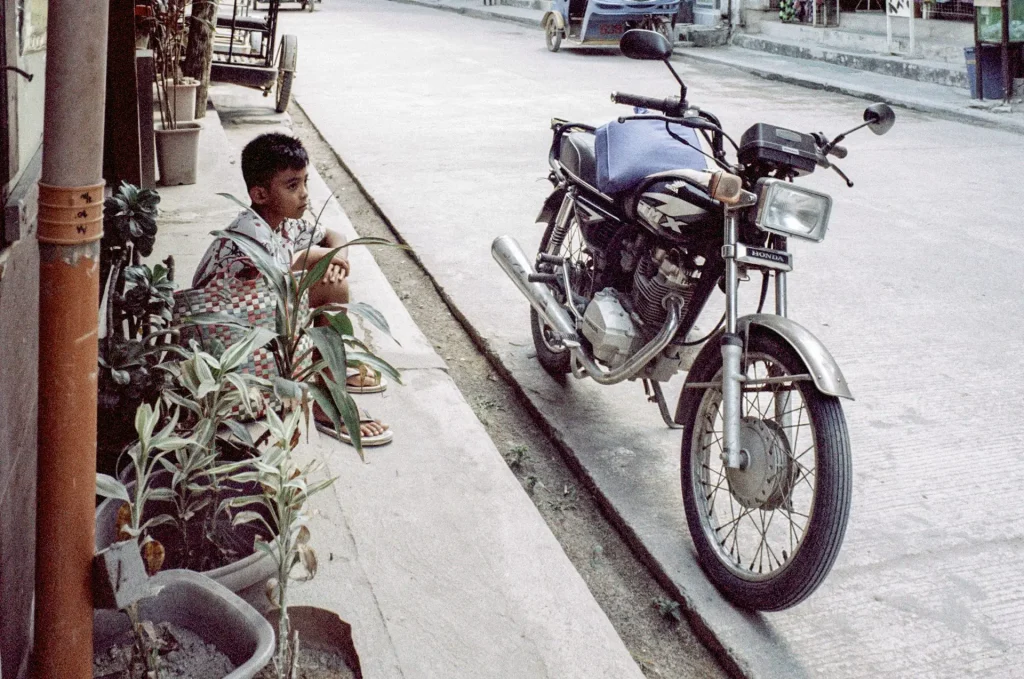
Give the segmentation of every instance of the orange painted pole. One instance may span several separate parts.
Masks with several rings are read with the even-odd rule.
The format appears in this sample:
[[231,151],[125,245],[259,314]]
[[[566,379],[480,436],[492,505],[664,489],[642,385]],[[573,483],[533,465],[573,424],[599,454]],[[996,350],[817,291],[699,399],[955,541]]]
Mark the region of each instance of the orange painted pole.
[[94,551],[99,265],[99,240],[102,235],[103,180],[102,173],[108,0],[50,0],[48,5],[47,56],[42,178],[40,183],[38,233],[40,255],[38,464],[35,623],[32,675],[37,679],[90,679],[92,675],[92,611],[91,564]]

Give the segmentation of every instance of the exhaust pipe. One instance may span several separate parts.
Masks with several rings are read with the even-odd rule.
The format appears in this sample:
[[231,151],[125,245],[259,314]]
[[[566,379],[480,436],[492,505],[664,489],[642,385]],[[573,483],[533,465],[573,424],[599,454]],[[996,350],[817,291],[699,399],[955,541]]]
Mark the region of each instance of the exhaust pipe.
[[494,239],[492,246],[492,256],[528,300],[543,320],[567,345],[580,343],[574,322],[566,311],[555,298],[550,289],[544,284],[530,281],[529,276],[535,272],[529,260],[515,239],[507,235]]

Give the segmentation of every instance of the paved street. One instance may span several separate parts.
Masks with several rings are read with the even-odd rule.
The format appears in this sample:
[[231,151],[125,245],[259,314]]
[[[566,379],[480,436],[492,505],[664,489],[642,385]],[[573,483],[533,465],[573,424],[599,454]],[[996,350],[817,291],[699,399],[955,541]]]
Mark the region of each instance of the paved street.
[[[846,140],[851,155],[840,165],[857,185],[849,191],[834,174],[821,170],[803,184],[832,193],[835,201],[829,235],[821,246],[794,243],[796,271],[790,278],[790,314],[822,339],[839,362],[858,400],[844,404],[854,449],[854,506],[843,550],[830,577],[810,600],[782,614],[747,615],[724,604],[694,562],[679,495],[679,434],[667,430],[637,383],[603,388],[591,382],[553,383],[532,358],[527,304],[489,256],[493,237],[509,232],[531,253],[543,232],[533,221],[547,192],[548,121],[553,115],[598,124],[627,111],[607,99],[613,89],[662,97],[673,94],[674,81],[661,63],[628,61],[613,51],[546,51],[540,31],[396,3],[326,0],[315,14],[283,13],[284,32],[300,36],[296,99],[479,336],[507,368],[610,505],[743,673],[760,677],[1019,677],[1024,648],[1024,582],[1015,572],[1024,555],[1023,434],[1017,424],[1024,401],[1023,267],[1024,137],[897,110],[897,126],[884,138],[863,131]],[[750,77],[724,67],[675,61],[695,103],[716,113],[735,136],[758,121],[835,134],[859,122],[864,101]],[[665,390],[673,403],[680,381]]]

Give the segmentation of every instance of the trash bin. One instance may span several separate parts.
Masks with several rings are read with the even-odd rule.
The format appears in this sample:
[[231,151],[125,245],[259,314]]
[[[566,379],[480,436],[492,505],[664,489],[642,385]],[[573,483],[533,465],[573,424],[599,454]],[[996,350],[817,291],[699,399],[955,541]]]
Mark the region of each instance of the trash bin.
[[[1004,95],[1001,46],[984,44],[981,47],[981,55],[982,91],[985,99],[1003,99]],[[964,48],[967,71],[967,77],[972,99],[980,99],[977,89],[976,73],[977,63],[974,46]],[[1011,46],[1011,63],[1013,59],[1013,52],[1017,49]]]

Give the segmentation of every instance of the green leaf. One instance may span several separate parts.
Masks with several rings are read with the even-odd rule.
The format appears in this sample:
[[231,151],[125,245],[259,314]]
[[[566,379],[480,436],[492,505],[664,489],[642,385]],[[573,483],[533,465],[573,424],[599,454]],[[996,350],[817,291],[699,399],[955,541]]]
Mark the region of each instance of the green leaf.
[[336,314],[325,313],[323,315],[328,321],[331,326],[342,336],[352,336],[355,332],[350,318],[344,313],[334,313]]
[[178,330],[183,327],[194,325],[218,325],[246,330],[249,330],[253,328],[252,324],[246,320],[239,317],[221,312],[205,312],[190,315],[181,318],[181,322],[173,329]]
[[280,299],[288,297],[289,290],[285,279],[288,277],[288,272],[282,270],[278,263],[259,241],[243,233],[226,230],[212,232],[213,237],[225,238],[236,244],[239,248],[251,261],[264,277]]
[[147,499],[155,501],[172,501],[175,497],[174,492],[169,488],[150,488],[147,493]]
[[315,263],[312,267],[308,269],[300,279],[297,294],[300,297],[312,286],[321,281],[334,258],[343,248],[339,247],[328,252]]
[[312,327],[305,332],[327,363],[334,380],[340,380],[344,383],[346,372],[346,352],[342,338],[333,327],[328,326]]
[[223,422],[231,431],[234,436],[239,440],[250,447],[256,446],[247,427],[239,422],[231,419],[228,419]]
[[96,486],[96,492],[100,497],[121,499],[126,502],[131,502],[126,486],[118,480],[106,474],[97,473]]
[[398,383],[402,384],[400,372],[383,359],[373,354],[362,352],[348,352],[347,357],[349,366],[367,365],[377,371],[388,375]]
[[302,383],[277,376],[271,379],[274,395],[281,400],[301,400],[303,393],[303,385]]
[[245,362],[254,351],[270,342],[276,335],[266,328],[253,328],[243,339],[227,348],[221,357],[220,362],[223,371],[232,371]]
[[347,304],[347,312],[364,318],[387,334],[387,336],[400,345],[397,340],[393,337],[386,319],[383,314],[370,305],[365,303],[358,302]]
[[231,526],[237,526],[246,523],[257,521],[265,523],[264,519],[258,512],[252,511],[240,511],[232,519]]
[[346,389],[332,380],[326,379],[326,383],[332,399],[337,407],[342,419],[345,423],[345,427],[351,438],[353,447],[355,447],[360,456],[361,460],[366,461],[362,449],[359,422],[360,418],[358,408]]

